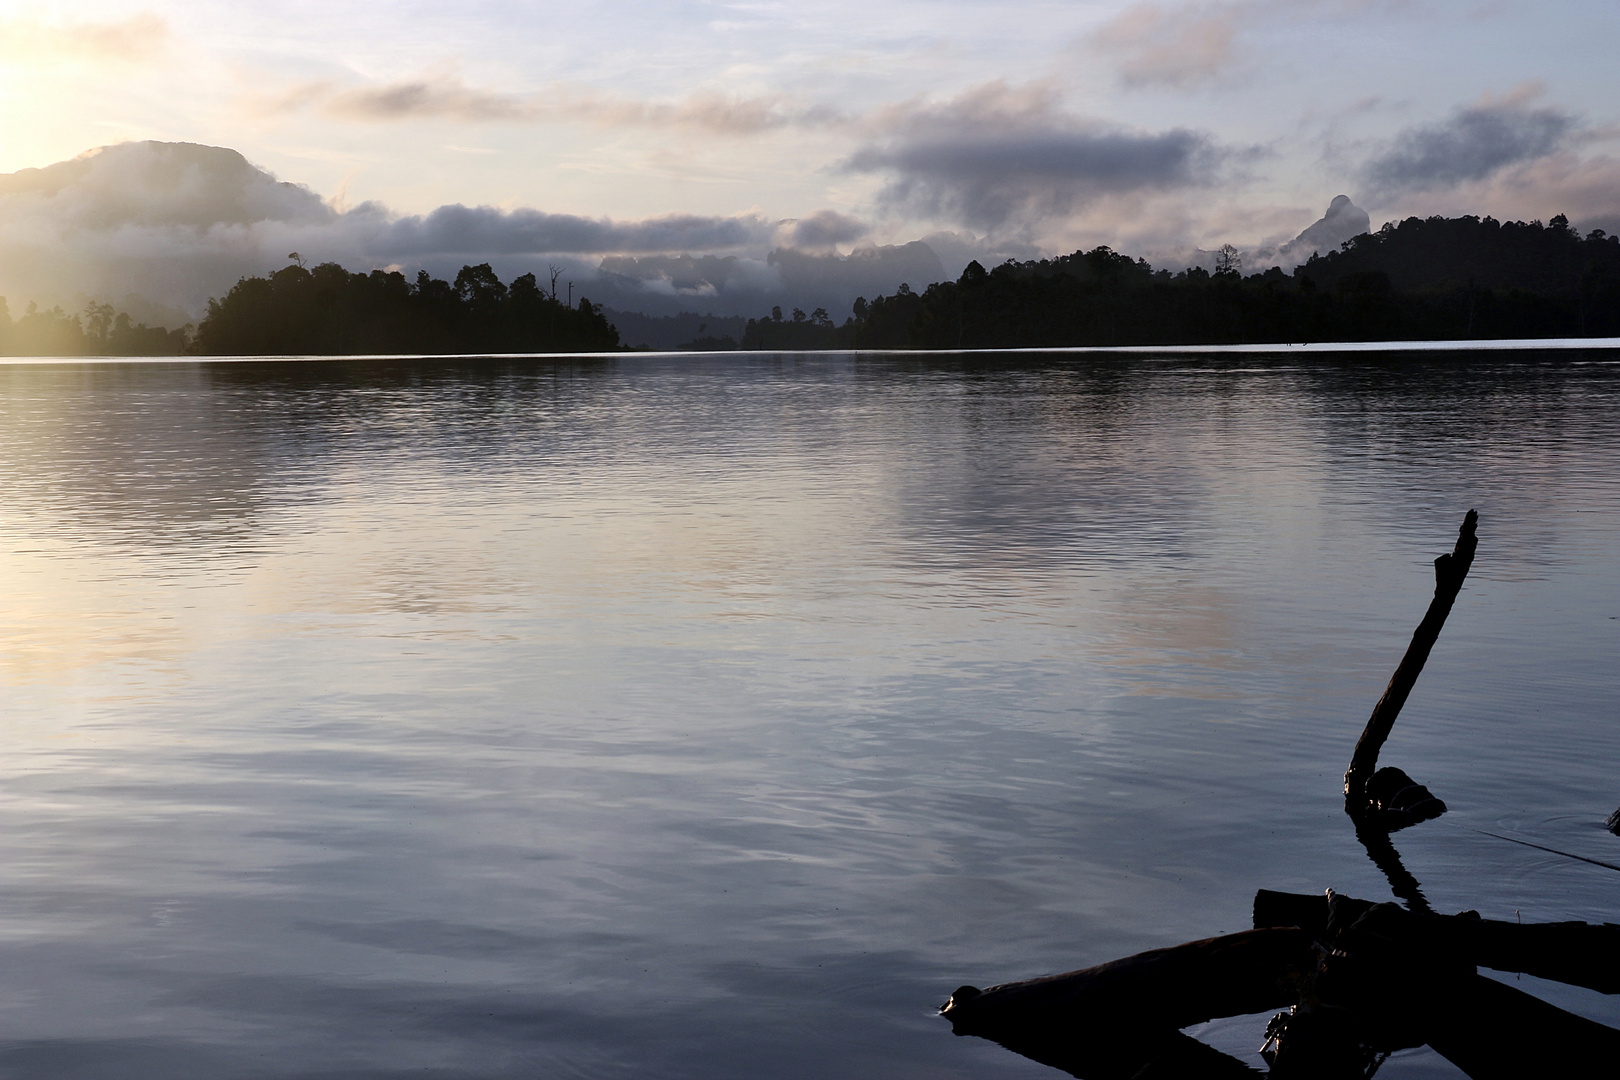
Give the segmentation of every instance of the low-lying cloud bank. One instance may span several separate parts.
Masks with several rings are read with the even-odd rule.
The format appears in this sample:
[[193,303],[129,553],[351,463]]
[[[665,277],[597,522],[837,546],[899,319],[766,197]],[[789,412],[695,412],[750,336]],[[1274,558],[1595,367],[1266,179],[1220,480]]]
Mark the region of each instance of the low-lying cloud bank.
[[339,212],[306,187],[280,182],[230,149],[149,141],[108,147],[53,166],[0,176],[0,296],[72,305],[84,296],[129,302],[137,313],[195,318],[241,276],[261,274],[284,265],[293,251],[307,262],[336,261],[351,269],[391,267],[450,276],[464,263],[491,262],[508,277],[558,264],[578,295],[619,307],[657,312],[701,306],[718,314],[757,314],[776,303],[847,308],[857,295],[891,291],[903,280],[922,286],[947,274],[927,245],[863,246],[841,255],[838,249],[866,238],[867,224],[827,209],[797,220],[775,221],[753,214],[731,216],[673,215],[632,221],[449,204],[424,215],[399,216],[372,202]]

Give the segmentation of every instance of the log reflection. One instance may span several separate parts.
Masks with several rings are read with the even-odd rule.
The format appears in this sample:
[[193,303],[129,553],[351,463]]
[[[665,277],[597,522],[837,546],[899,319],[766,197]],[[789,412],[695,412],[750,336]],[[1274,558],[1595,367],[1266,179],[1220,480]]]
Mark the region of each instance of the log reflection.
[[1393,843],[1388,832],[1358,821],[1355,831],[1356,838],[1363,846],[1372,861],[1388,880],[1393,894],[1406,903],[1412,911],[1428,913],[1431,909],[1418,881],[1405,867],[1398,852]]

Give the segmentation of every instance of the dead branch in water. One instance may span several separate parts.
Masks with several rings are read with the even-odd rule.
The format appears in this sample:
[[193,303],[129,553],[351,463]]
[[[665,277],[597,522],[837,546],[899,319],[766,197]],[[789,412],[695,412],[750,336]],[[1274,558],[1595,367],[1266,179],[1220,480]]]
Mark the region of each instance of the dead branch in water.
[[1434,597],[1407,650],[1356,743],[1344,781],[1346,811],[1354,818],[1381,814],[1388,810],[1405,810],[1414,821],[1443,812],[1444,806],[1400,807],[1369,799],[1369,788],[1375,774],[1379,754],[1434,645],[1472,563],[1476,548],[1477,511],[1471,510],[1467,514],[1453,552],[1435,559],[1436,587]]

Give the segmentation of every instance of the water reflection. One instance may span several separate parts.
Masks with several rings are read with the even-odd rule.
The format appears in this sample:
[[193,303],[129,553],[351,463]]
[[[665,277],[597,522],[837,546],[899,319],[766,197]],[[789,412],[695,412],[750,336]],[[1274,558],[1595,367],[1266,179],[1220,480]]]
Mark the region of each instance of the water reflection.
[[[1620,753],[1609,717],[1620,592],[1613,369],[1528,357],[1445,365],[1128,359],[818,357],[0,367],[0,673],[0,880],[8,995],[0,1062],[14,1076],[130,1075],[1031,1076],[1045,1068],[944,1036],[931,1012],[941,987],[1041,966],[1060,971],[1249,924],[1247,883],[1383,897],[1389,887],[1341,823],[1334,778],[1409,621],[1389,617],[1432,573],[1419,552],[1469,504],[1491,521],[1491,546],[1396,735],[1401,762],[1447,797],[1452,813],[1400,844],[1437,909],[1612,920],[1610,886],[1467,830],[1478,826],[1602,858],[1581,817]],[[1381,1075],[1437,1075],[1435,1059],[1406,1055]]]

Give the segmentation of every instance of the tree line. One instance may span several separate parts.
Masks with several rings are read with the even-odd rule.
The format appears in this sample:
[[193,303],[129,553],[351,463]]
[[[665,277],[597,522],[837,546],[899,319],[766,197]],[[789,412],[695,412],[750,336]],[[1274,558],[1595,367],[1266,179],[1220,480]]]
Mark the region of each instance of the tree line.
[[[1245,276],[1239,251],[1223,247],[1213,272],[1195,266],[1175,274],[1102,247],[1049,259],[1006,262],[991,269],[971,262],[958,279],[855,301],[851,315],[840,325],[823,308],[748,320],[739,339],[701,336],[691,347],[767,350],[908,348],[917,349],[1214,344],[1620,336],[1620,238],[1595,229],[1582,237],[1561,214],[1547,222],[1499,222],[1489,217],[1407,219],[1359,236],[1287,273],[1275,267]],[[107,305],[91,303],[80,316],[34,306],[15,321],[0,299],[0,355],[316,355],[606,351],[621,347],[618,331],[591,301],[563,302],[530,272],[503,284],[488,263],[464,266],[451,283],[418,272],[413,282],[397,271],[350,272],[332,262],[309,268],[296,262],[266,276],[241,278],[196,327],[170,330],[136,324]]]
[[45,311],[30,303],[27,313],[14,321],[0,298],[0,355],[89,356],[116,355],[311,355],[584,352],[618,349],[620,336],[595,304],[583,298],[573,305],[557,300],[554,276],[548,293],[530,272],[503,284],[488,263],[463,267],[452,283],[419,271],[413,283],[395,270],[353,274],[334,262],[308,268],[296,263],[264,276],[243,278],[222,298],[210,300],[207,315],[197,326],[171,330],[136,324],[107,304],[90,303],[82,314],[70,315],[59,306]]
[[174,355],[183,351],[189,340],[191,327],[172,330],[133,322],[128,313],[118,312],[109,304],[90,302],[81,314],[71,315],[59,306],[43,310],[31,302],[22,316],[13,319],[7,301],[0,296],[0,356],[135,356]]
[[1561,214],[1547,223],[1499,222],[1489,217],[1408,219],[1359,236],[1287,273],[1276,267],[1244,276],[1239,252],[1229,246],[1218,253],[1214,273],[1196,266],[1175,274],[1103,247],[1050,259],[1006,262],[989,270],[973,261],[956,281],[934,283],[919,294],[903,283],[892,295],[856,299],[851,316],[836,327],[823,311],[749,320],[741,347],[762,349],[989,348],[1214,344],[1620,336],[1620,238],[1596,229],[1582,237]]
[[243,278],[223,298],[212,301],[187,351],[204,355],[307,355],[583,352],[617,349],[620,336],[597,307],[583,297],[574,306],[556,299],[555,273],[548,293],[530,272],[503,284],[488,263],[464,266],[450,283],[419,270],[413,283],[398,271],[349,272],[334,262],[308,269],[296,263],[266,276]]

